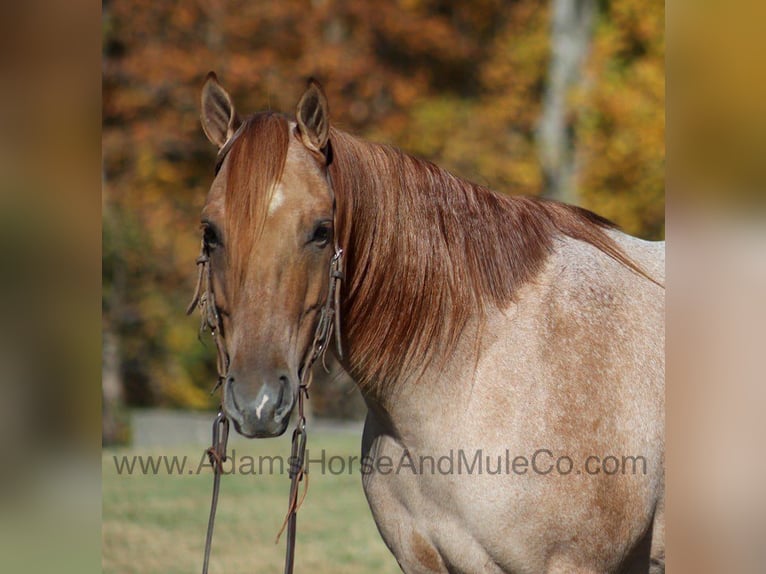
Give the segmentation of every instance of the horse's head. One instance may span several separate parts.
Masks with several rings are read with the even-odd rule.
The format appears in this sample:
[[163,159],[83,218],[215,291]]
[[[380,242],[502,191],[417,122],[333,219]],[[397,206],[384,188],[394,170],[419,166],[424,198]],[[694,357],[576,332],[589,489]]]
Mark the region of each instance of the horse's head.
[[295,121],[267,111],[241,121],[228,94],[211,73],[202,91],[202,126],[209,140],[219,148],[219,167],[201,216],[212,286],[229,362],[223,389],[223,409],[240,433],[249,437],[275,437],[285,432],[299,389],[299,376],[312,344],[321,309],[328,292],[328,271],[333,253],[333,198],[327,175],[329,160],[329,122],[327,102],[320,86],[312,81],[299,102]]

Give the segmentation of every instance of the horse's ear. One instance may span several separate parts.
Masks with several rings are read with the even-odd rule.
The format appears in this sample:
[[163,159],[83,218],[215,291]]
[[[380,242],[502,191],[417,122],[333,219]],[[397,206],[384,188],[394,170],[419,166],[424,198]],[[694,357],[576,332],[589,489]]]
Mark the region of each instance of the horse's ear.
[[215,73],[211,71],[207,76],[201,95],[201,121],[202,127],[208,139],[220,149],[237,130],[241,122],[232,102],[231,98],[224,88],[219,84]]
[[296,117],[301,139],[305,146],[311,150],[326,155],[330,129],[328,101],[320,84],[312,78],[309,82],[308,87],[301,98],[297,106]]

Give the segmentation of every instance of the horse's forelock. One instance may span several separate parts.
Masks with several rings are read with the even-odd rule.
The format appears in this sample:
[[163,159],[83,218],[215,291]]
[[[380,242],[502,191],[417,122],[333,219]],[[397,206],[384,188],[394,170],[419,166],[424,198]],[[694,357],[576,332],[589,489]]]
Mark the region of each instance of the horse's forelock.
[[228,150],[225,199],[225,220],[228,254],[228,269],[231,279],[239,289],[243,285],[251,250],[262,231],[274,189],[282,177],[285,166],[289,142],[289,125],[286,116],[271,112],[264,112],[251,116],[246,120],[241,132]]

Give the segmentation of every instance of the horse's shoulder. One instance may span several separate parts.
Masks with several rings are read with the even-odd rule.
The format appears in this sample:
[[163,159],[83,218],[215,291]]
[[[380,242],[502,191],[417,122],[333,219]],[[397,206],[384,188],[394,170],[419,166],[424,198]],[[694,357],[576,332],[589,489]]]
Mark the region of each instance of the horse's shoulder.
[[[556,246],[542,273],[530,288],[527,301],[536,301],[536,309],[538,332],[553,347],[567,346],[588,347],[605,355],[634,343],[636,339],[661,329],[664,313],[664,289],[588,243],[567,237],[558,238]],[[664,283],[664,243],[643,241],[618,232],[610,232],[613,238],[626,255],[657,282]]]

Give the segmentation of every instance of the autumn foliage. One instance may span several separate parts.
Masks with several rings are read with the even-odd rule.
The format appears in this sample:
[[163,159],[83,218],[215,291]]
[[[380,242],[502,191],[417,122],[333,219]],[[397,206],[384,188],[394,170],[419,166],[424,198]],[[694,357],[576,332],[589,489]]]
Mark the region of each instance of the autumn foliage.
[[[116,363],[129,405],[159,404],[204,407],[214,404],[207,392],[214,377],[212,348],[198,344],[195,318],[185,318],[183,311],[193,285],[198,244],[198,216],[211,180],[215,154],[199,128],[199,92],[208,70],[215,70],[243,113],[267,108],[291,112],[309,76],[320,78],[326,88],[335,125],[373,140],[390,142],[469,179],[508,193],[540,194],[543,182],[535,141],[550,54],[549,3],[532,0],[455,2],[410,0],[391,2],[321,0],[266,2],[223,1],[113,0],[104,2],[103,33],[104,327],[119,342]],[[664,4],[656,0],[601,1],[589,56],[579,85],[570,95],[570,128],[574,133],[580,203],[617,222],[633,234],[656,240],[664,235]]]

